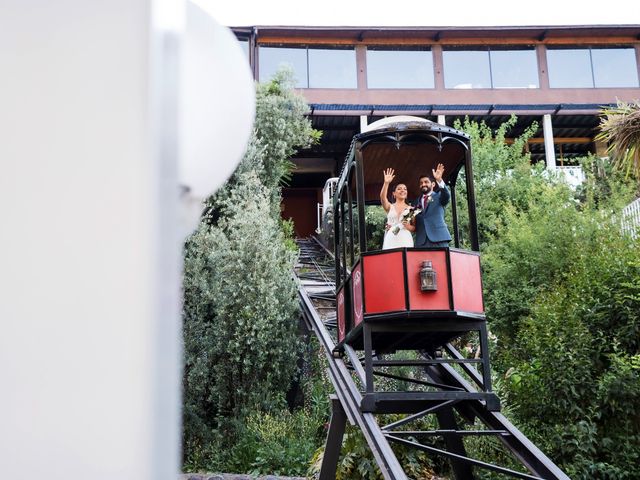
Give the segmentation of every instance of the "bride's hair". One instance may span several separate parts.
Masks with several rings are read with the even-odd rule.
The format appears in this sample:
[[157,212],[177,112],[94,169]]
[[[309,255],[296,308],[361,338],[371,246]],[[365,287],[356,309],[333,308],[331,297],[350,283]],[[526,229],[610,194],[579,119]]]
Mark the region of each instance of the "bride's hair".
[[392,189],[391,190],[391,194],[394,201],[396,200],[395,193],[396,189],[401,185],[404,185],[406,189],[406,185],[403,183],[397,183],[395,184],[394,184]]

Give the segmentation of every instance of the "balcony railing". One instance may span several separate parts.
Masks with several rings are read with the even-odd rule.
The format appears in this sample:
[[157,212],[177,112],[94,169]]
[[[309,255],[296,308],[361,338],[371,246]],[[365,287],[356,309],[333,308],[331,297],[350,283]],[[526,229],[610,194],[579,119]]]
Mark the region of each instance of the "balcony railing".
[[574,189],[583,183],[585,179],[585,176],[581,166],[557,166],[556,171],[562,175],[567,183]]
[[622,214],[621,223],[623,232],[628,233],[633,239],[637,238],[640,233],[640,198],[638,198],[623,209]]

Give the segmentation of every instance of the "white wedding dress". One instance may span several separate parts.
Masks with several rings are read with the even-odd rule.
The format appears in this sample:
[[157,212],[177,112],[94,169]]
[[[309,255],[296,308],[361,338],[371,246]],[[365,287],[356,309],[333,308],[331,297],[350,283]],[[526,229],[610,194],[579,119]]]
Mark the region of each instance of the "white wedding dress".
[[[405,228],[401,221],[401,215],[397,215],[394,205],[392,204],[387,215],[387,224],[392,225],[385,233],[382,250],[397,248],[412,248],[414,245],[412,234]],[[396,235],[393,230],[400,227]]]

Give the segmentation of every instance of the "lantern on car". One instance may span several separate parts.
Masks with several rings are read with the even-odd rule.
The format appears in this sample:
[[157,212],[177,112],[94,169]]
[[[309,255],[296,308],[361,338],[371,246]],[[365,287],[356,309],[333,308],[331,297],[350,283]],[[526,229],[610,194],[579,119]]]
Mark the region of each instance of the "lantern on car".
[[433,269],[431,260],[426,260],[422,262],[422,267],[420,271],[420,283],[421,291],[437,291],[437,284],[436,273]]

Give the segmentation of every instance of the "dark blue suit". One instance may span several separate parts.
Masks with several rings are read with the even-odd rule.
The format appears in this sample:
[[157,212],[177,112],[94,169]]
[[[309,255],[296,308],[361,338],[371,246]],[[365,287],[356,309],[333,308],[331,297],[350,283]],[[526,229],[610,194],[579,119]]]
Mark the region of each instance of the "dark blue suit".
[[[435,243],[442,243],[437,246],[447,246],[451,238],[450,234],[444,219],[444,209],[450,200],[450,192],[446,186],[432,193],[431,200],[423,211],[415,217],[416,234],[415,243],[415,247],[428,247]],[[422,210],[422,195],[412,205]]]

